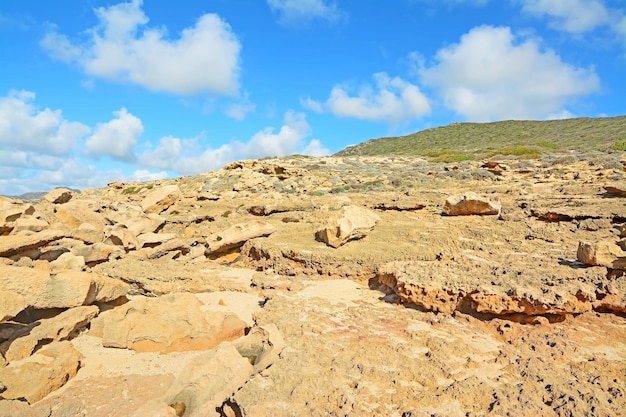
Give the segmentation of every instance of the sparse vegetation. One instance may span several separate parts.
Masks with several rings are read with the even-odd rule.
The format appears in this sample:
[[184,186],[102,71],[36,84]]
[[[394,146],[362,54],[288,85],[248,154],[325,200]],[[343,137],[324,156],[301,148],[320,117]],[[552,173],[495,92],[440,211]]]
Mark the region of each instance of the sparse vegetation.
[[583,118],[542,121],[506,121],[491,123],[454,123],[447,126],[429,129],[401,137],[390,137],[371,140],[342,150],[335,156],[367,156],[384,155],[407,156],[425,156],[441,162],[459,162],[464,160],[479,159],[490,155],[503,154],[532,158],[553,150],[605,151],[610,148],[620,151],[626,151],[626,116],[606,118]]

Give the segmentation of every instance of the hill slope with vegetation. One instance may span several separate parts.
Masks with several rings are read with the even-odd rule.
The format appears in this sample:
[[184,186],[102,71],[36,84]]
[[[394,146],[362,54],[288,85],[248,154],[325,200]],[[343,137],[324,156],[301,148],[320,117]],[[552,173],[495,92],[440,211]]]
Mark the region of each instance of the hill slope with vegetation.
[[575,149],[581,151],[626,150],[626,116],[605,118],[580,118],[544,121],[505,121],[489,123],[453,123],[447,126],[429,129],[405,136],[374,139],[339,151],[335,156],[373,156],[377,155],[424,156],[443,162],[470,160],[499,155],[509,155],[535,157],[545,153]]

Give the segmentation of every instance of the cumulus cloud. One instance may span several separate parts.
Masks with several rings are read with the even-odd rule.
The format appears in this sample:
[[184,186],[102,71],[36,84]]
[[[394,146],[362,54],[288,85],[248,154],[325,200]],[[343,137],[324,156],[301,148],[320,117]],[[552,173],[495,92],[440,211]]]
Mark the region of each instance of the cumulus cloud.
[[437,51],[434,66],[422,65],[418,72],[423,82],[441,93],[445,106],[474,121],[485,121],[507,119],[541,119],[564,111],[564,105],[572,100],[598,91],[600,86],[599,78],[593,69],[575,67],[563,62],[555,52],[549,49],[543,51],[537,40],[527,39],[519,42],[507,27],[480,26],[461,36],[460,42]]
[[103,156],[108,156],[119,161],[130,162],[135,160],[134,146],[143,132],[143,125],[140,119],[128,112],[126,108],[123,108],[118,111],[113,112],[115,118],[105,123],[99,123],[96,127],[93,134],[85,142],[86,150],[86,154],[91,157],[98,159]]
[[171,136],[161,138],[156,148],[145,150],[139,157],[139,163],[147,167],[173,171],[183,174],[193,174],[219,168],[227,163],[237,159],[257,158],[267,156],[284,156],[297,153],[313,156],[324,156],[329,154],[328,149],[323,146],[319,140],[313,139],[306,144],[306,139],[310,134],[311,130],[304,114],[291,111],[285,114],[283,126],[276,132],[273,127],[268,127],[258,132],[247,142],[233,142],[214,149],[206,145],[202,137],[187,139],[182,139]]
[[89,39],[83,44],[74,43],[65,35],[58,33],[53,26],[39,43],[53,57],[68,62],[77,62],[87,74],[118,82],[128,82],[140,85],[150,90],[185,95],[208,93],[232,95],[237,93],[239,86],[239,55],[241,46],[230,26],[216,14],[203,14],[193,26],[184,29],[176,39],[170,39],[165,28],[151,28],[147,26],[149,19],[143,12],[141,0],[134,1],[95,9],[99,24],[88,30]]
[[141,181],[139,182],[158,180],[168,178],[168,173],[164,171],[156,172],[152,172],[148,170],[142,169],[134,171],[130,178],[134,181]]
[[311,98],[312,97],[307,97],[305,98],[301,98],[300,100],[300,104],[305,108],[315,112],[316,113],[321,113],[324,111],[323,104],[320,102]]
[[322,0],[267,0],[271,9],[278,14],[281,22],[289,24],[294,23],[311,21],[316,19],[334,22],[343,19],[346,14],[333,2],[329,2]]
[[409,121],[419,118],[429,113],[431,109],[428,98],[420,91],[419,87],[398,77],[391,78],[385,72],[373,74],[374,85],[365,85],[355,94],[351,94],[350,88],[345,85],[338,85],[332,88],[329,98],[323,105],[319,102],[309,98],[301,102],[303,106],[318,112],[323,107],[339,117],[355,118],[365,120],[391,123],[395,124]]
[[5,152],[14,151],[18,149],[22,151],[36,151],[40,153],[55,155],[60,155],[73,148],[78,140],[90,132],[90,128],[82,123],[68,121],[63,118],[61,110],[52,110],[48,108],[41,110],[35,107],[33,103],[36,97],[35,92],[11,90],[7,96],[0,97],[0,151]]
[[609,23],[610,19],[609,11],[601,0],[522,0],[522,10],[527,13],[538,16],[548,16],[551,20],[551,25],[556,29],[572,33],[581,33],[593,30],[598,27]]

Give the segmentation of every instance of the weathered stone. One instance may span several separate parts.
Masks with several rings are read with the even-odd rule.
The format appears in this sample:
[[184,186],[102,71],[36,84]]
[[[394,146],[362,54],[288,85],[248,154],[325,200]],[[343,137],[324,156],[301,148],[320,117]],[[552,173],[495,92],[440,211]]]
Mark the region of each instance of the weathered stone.
[[247,324],[235,316],[220,312],[202,312],[202,303],[190,293],[172,293],[159,298],[138,298],[124,305],[102,313],[92,323],[91,334],[102,337],[103,346],[122,348],[129,348],[139,352],[158,352],[165,353],[178,351],[201,350],[210,349],[224,340],[232,340],[243,336]]
[[85,326],[98,314],[99,310],[97,306],[80,306],[65,311],[52,318],[39,320],[31,325],[16,332],[11,339],[0,346],[0,349],[6,352],[5,357],[7,361],[12,362],[28,357],[40,346],[56,341],[66,340],[81,327]]
[[165,222],[165,218],[157,214],[146,214],[140,206],[125,204],[120,204],[116,206],[113,206],[114,210],[108,210],[105,215],[105,216],[111,223],[124,225],[129,230],[136,236],[143,233],[152,233],[158,230]]
[[179,187],[176,185],[170,185],[168,186],[160,187],[148,193],[141,202],[141,207],[145,213],[149,214],[153,213],[157,214],[162,212],[168,208],[180,198],[181,194]]
[[498,202],[493,202],[486,198],[478,195],[472,192],[467,192],[463,194],[450,196],[445,203],[443,211],[448,216],[471,215],[496,215],[500,213],[501,209],[501,204]]
[[184,368],[163,399],[150,402],[132,416],[139,417],[155,414],[146,414],[148,410],[152,413],[157,412],[165,417],[168,413],[174,410],[167,405],[176,405],[185,417],[196,417],[219,416],[216,410],[227,399],[243,386],[253,373],[253,367],[246,358],[242,357],[231,344],[220,346],[195,358]]
[[69,380],[75,376],[80,366],[81,354],[73,348],[70,342],[63,341],[49,344],[30,357],[11,363],[5,367],[0,369],[0,380],[6,389],[0,396],[5,399],[17,399],[24,398],[31,404],[40,400],[50,393],[60,388]]
[[140,248],[141,246],[134,233],[133,233],[125,226],[121,224],[116,225],[105,229],[105,238],[104,243],[123,247],[126,251]]
[[205,239],[208,246],[206,253],[209,254],[225,251],[242,246],[248,240],[260,237],[267,237],[276,231],[276,228],[271,224],[258,221],[243,223],[232,226],[225,230],[211,235]]
[[96,227],[89,223],[81,223],[81,225],[76,229],[72,231],[72,238],[78,240],[82,241],[89,244],[101,243],[104,239],[104,232],[102,228]]
[[62,204],[66,203],[70,201],[74,195],[74,192],[66,188],[56,188],[45,195],[42,199],[51,203],[56,204]]
[[92,245],[81,245],[73,247],[71,251],[74,255],[83,257],[87,265],[95,264],[112,259],[117,259],[124,255],[125,251],[121,247],[99,242]]
[[280,354],[286,345],[276,325],[272,324],[268,324],[261,327],[253,327],[245,337],[236,340],[234,344],[241,356],[248,357],[254,368],[254,373],[259,372],[267,368],[278,359]]
[[25,233],[17,235],[3,236],[0,240],[0,256],[5,257],[10,257],[29,250],[43,246],[51,242],[65,237],[69,237],[70,233],[66,231],[52,230],[44,230],[44,231],[33,233]]
[[14,234],[19,233],[24,231],[37,232],[44,230],[49,227],[48,221],[31,216],[22,216],[13,223],[13,228],[12,233]]
[[582,242],[584,241],[579,242],[577,253],[577,259],[584,264],[591,266],[601,266],[614,269],[626,270],[626,252],[621,249],[616,242],[608,240],[594,243]]
[[150,247],[157,246],[161,244],[176,238],[176,235],[172,233],[156,233],[150,232],[148,233],[143,233],[137,236],[138,240],[141,242],[143,247]]
[[85,260],[82,256],[76,256],[70,252],[66,252],[61,255],[56,259],[50,263],[53,272],[56,272],[64,270],[70,270],[81,271],[86,267]]
[[38,309],[75,307],[86,304],[90,304],[97,301],[110,301],[126,295],[129,289],[128,284],[92,273],[76,271],[64,271],[52,276],[47,272],[29,268],[17,267],[0,264],[0,274],[3,278],[0,282],[0,291],[7,291],[16,293],[23,297],[26,304],[30,307]]
[[195,240],[191,239],[183,239],[175,238],[168,241],[157,246],[152,249],[147,251],[147,257],[150,259],[155,259],[160,258],[170,253],[174,252],[179,251],[179,254],[186,254],[190,251],[191,245]]
[[338,214],[329,220],[322,229],[318,230],[316,234],[316,238],[321,241],[332,247],[337,248],[343,245],[349,241],[361,239],[367,235],[374,227],[380,218],[377,214],[372,211],[362,207],[354,206],[346,206],[341,209]]
[[1,322],[14,317],[18,314],[23,310],[28,307],[28,305],[24,297],[20,294],[14,291],[8,290],[0,290],[0,322]]
[[626,183],[617,183],[615,184],[607,185],[603,187],[606,191],[609,194],[618,197],[626,197]]
[[100,230],[105,226],[105,218],[97,211],[101,209],[102,205],[99,201],[91,199],[75,199],[63,204],[54,206],[54,214],[57,220],[61,223],[73,230],[78,229],[82,223],[88,223]]

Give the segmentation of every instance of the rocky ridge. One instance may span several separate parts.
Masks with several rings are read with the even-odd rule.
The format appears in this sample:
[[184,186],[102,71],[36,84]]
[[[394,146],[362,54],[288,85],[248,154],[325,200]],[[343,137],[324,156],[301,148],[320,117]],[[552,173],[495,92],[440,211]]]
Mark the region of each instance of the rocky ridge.
[[406,157],[283,158],[234,162],[217,171],[165,181],[109,184],[108,188],[77,191],[56,189],[37,202],[0,198],[0,416],[130,415],[134,416],[447,415],[620,415],[626,407],[626,206],[625,155],[621,153],[571,153],[533,160],[506,158],[447,164]]

